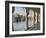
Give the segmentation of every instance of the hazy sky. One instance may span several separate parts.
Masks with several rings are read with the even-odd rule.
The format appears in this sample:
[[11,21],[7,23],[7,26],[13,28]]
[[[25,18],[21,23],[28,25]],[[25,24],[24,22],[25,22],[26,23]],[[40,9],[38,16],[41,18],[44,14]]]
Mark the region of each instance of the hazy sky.
[[[15,7],[15,11],[13,12],[17,13],[16,12],[21,15],[25,14],[24,13],[24,8],[22,7]],[[29,13],[30,17],[32,14],[32,10],[30,8]]]

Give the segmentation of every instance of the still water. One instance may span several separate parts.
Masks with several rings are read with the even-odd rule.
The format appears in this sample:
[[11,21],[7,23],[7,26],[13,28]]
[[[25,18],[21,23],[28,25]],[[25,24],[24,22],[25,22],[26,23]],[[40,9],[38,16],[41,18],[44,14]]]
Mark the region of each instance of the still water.
[[[25,30],[26,22],[27,21],[22,21],[20,22],[15,22],[13,23],[13,27],[14,31],[24,31]],[[28,20],[28,27],[32,27],[32,20]]]

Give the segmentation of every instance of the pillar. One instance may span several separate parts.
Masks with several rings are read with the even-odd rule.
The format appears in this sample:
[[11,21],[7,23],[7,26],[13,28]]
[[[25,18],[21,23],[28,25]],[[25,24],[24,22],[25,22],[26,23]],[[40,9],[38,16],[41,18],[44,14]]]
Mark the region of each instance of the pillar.
[[37,24],[37,11],[35,11],[35,24]]
[[32,10],[32,25],[34,25],[34,10]]
[[24,8],[24,11],[25,15],[24,13],[25,19],[25,26],[24,28],[26,31],[27,27],[27,17],[26,8]]

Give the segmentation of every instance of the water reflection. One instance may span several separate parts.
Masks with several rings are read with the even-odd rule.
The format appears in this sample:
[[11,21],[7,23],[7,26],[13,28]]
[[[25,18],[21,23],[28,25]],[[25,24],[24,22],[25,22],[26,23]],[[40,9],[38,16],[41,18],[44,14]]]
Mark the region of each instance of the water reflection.
[[[19,22],[14,22],[13,25],[14,29],[13,27],[14,31],[24,31],[25,29],[26,21],[23,21]],[[32,25],[32,23],[30,19],[28,22],[28,26],[31,27]]]

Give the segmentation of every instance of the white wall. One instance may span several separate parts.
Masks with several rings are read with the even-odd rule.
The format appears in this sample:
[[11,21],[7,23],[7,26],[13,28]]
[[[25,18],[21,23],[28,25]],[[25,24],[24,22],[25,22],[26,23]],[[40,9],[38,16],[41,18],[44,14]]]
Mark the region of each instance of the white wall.
[[[5,38],[4,36],[5,36],[5,0],[0,0],[0,38]],[[40,35],[40,36],[25,36],[25,37],[14,37],[14,38],[46,38],[46,35],[42,35],[42,36]],[[16,0],[16,1],[24,1],[25,2],[27,1],[27,2],[45,2],[45,0]],[[15,0],[14,0],[15,1]],[[45,13],[46,14],[46,13]],[[45,19],[46,19],[46,18]],[[45,20],[46,21],[46,20]],[[45,27],[46,27],[46,26]],[[46,33],[45,33],[46,34]],[[12,38],[13,38],[13,37]]]

